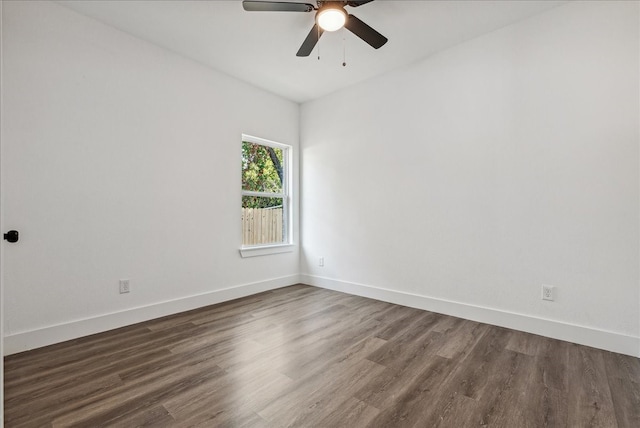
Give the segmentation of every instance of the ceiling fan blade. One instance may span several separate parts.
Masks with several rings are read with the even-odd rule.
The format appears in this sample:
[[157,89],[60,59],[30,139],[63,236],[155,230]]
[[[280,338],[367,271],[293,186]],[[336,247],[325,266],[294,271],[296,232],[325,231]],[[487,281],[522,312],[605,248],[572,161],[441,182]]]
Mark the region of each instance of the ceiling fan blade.
[[346,2],[347,5],[353,7],[357,7],[368,3],[374,1],[372,0],[355,0],[351,1],[351,0]]
[[324,30],[316,24],[314,25],[304,41],[296,55],[296,56],[301,57],[309,56],[313,50]]
[[349,15],[345,24],[345,28],[346,28],[376,49],[377,49],[384,45],[388,40],[388,39],[371,27],[353,15]]
[[245,0],[243,3],[243,7],[245,11],[266,11],[289,12],[310,12],[314,10],[314,5],[306,3],[277,2],[267,1],[253,1]]

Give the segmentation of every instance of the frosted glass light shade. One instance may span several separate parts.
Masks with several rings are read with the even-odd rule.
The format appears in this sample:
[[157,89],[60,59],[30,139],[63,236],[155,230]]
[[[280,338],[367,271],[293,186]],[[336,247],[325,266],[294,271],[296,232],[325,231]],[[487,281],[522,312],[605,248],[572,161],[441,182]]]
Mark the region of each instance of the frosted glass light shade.
[[323,30],[331,32],[331,31],[335,31],[343,27],[346,21],[347,15],[343,9],[339,8],[327,8],[320,11],[317,16],[317,20],[318,24]]

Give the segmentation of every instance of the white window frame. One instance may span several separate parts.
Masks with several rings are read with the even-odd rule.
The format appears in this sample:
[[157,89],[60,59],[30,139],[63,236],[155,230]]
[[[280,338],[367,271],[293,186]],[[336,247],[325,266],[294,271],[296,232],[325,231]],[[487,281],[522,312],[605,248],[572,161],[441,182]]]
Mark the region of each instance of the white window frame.
[[289,252],[293,252],[292,230],[293,226],[292,217],[291,182],[292,184],[292,146],[250,135],[242,134],[242,138],[241,142],[249,142],[254,144],[266,146],[282,150],[283,156],[283,174],[282,193],[246,191],[242,187],[242,179],[240,182],[241,186],[241,200],[243,196],[272,197],[282,198],[283,204],[283,242],[253,245],[245,245],[241,244],[240,253],[243,258]]

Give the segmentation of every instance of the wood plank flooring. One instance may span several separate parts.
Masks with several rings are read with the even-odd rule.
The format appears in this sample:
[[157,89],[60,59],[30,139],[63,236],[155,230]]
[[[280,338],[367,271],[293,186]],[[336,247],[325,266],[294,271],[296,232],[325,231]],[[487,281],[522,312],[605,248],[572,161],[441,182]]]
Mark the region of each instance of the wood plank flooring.
[[13,427],[79,426],[83,427],[186,426],[221,427],[509,427],[640,427],[640,359],[479,323],[303,285],[296,285],[55,345],[5,358],[5,426]]

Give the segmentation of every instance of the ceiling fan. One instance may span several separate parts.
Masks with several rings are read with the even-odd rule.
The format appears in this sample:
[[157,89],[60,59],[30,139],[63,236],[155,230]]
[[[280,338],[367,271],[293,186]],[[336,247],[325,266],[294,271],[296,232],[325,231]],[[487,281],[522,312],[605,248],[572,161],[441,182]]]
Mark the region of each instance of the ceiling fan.
[[255,1],[243,0],[243,10],[250,11],[304,12],[316,11],[315,21],[314,25],[299,49],[296,55],[300,57],[309,56],[324,31],[335,31],[343,27],[350,31],[377,50],[386,43],[388,39],[355,16],[346,12],[344,6],[358,7],[374,0],[348,1],[317,1],[317,7],[309,3],[300,3],[265,1]]

